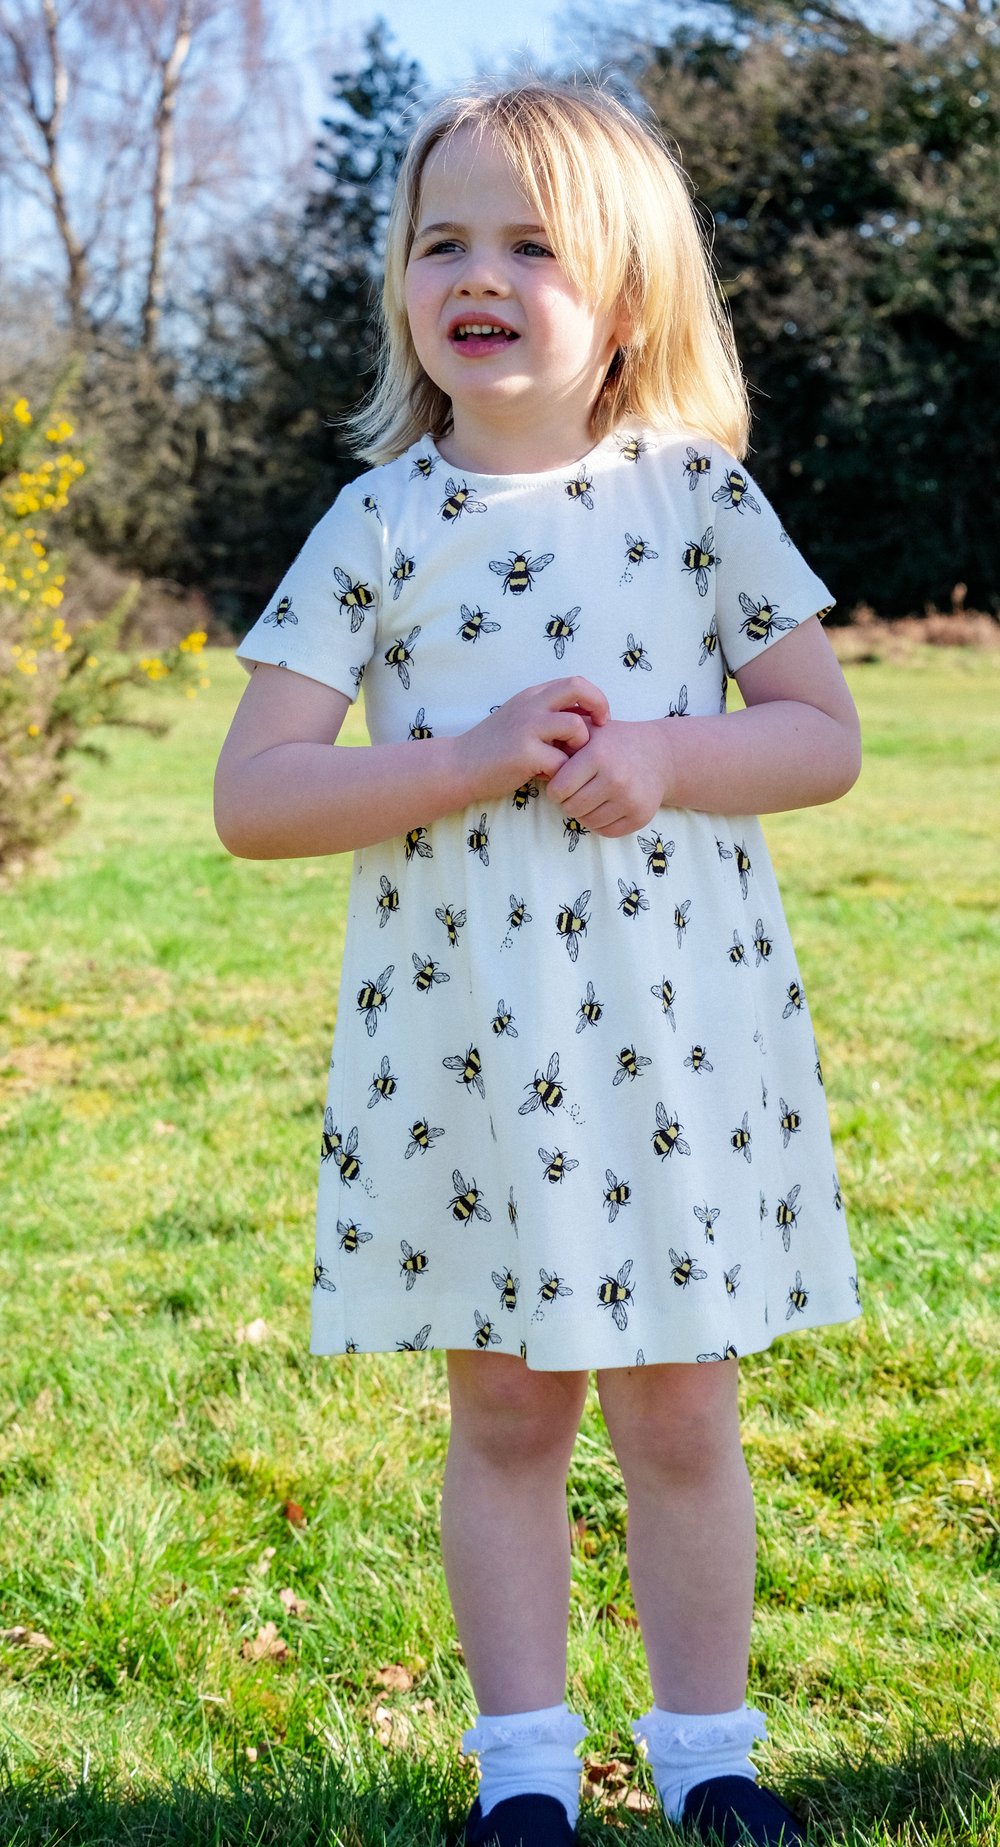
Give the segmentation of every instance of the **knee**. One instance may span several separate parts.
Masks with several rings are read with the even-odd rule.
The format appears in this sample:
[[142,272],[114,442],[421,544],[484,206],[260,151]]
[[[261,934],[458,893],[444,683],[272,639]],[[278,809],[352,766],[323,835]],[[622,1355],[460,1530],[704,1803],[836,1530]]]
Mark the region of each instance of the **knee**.
[[644,1480],[697,1480],[742,1461],[735,1380],[706,1380],[707,1367],[673,1367],[660,1368],[661,1379],[644,1379],[642,1374],[625,1375],[635,1389],[602,1391],[602,1401],[611,1439],[627,1483],[637,1485]]
[[458,1353],[448,1356],[453,1436],[490,1459],[523,1468],[563,1458],[567,1464],[584,1404],[587,1374],[531,1372],[522,1361],[507,1356]]

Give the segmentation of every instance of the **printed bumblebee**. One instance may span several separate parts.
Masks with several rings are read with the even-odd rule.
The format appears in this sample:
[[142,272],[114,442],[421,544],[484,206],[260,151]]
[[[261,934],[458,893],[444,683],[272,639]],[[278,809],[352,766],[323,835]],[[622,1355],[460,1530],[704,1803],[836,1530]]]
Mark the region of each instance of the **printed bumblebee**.
[[556,927],[559,934],[564,938],[570,959],[574,962],[578,959],[580,937],[586,934],[589,914],[586,908],[590,901],[592,891],[588,889],[581,893],[572,905],[564,905],[558,912],[556,918]]
[[428,1267],[428,1260],[426,1252],[413,1250],[408,1241],[400,1240],[400,1247],[402,1254],[400,1270],[405,1279],[406,1292],[412,1290],[418,1275],[424,1274]]
[[416,1153],[425,1153],[433,1147],[434,1142],[444,1134],[444,1127],[430,1127],[425,1119],[419,1119],[410,1126],[410,1140],[404,1152],[404,1158],[409,1159]]
[[748,883],[752,870],[751,862],[746,850],[745,844],[733,841],[733,850],[743,898],[746,899],[748,895]]
[[693,1280],[702,1280],[707,1276],[707,1272],[697,1267],[688,1253],[679,1254],[670,1247],[669,1255],[672,1268],[670,1277],[677,1287],[687,1288]]
[[559,1057],[557,1052],[553,1052],[544,1075],[536,1069],[534,1080],[523,1087],[535,1093],[519,1107],[519,1115],[525,1115],[534,1111],[541,1105],[548,1115],[563,1104],[565,1093],[563,1087],[558,1083],[559,1069]]
[[633,1302],[633,1291],[631,1284],[633,1260],[628,1258],[615,1276],[606,1275],[602,1277],[597,1293],[598,1304],[611,1309],[613,1322],[620,1331],[624,1331],[628,1323],[628,1308]]
[[395,552],[394,564],[390,569],[390,576],[393,581],[393,600],[398,601],[404,585],[413,577],[415,569],[415,560],[411,557],[407,557],[398,546]]
[[363,1231],[359,1225],[352,1221],[345,1223],[337,1220],[337,1228],[341,1250],[349,1254],[355,1252],[360,1245],[372,1241],[373,1234],[367,1231]]
[[502,998],[497,1002],[497,1010],[491,1022],[492,1030],[497,1036],[504,1035],[510,1038],[516,1038],[518,1034],[513,1015]]
[[568,842],[568,850],[571,854],[576,848],[580,840],[589,834],[590,830],[581,822],[573,817],[567,817],[563,824],[563,830]]
[[724,1283],[727,1293],[734,1297],[739,1286],[739,1276],[742,1268],[742,1264],[735,1264],[729,1272],[724,1272]]
[[800,1184],[796,1184],[789,1191],[785,1198],[779,1198],[775,1216],[777,1226],[781,1229],[783,1246],[786,1253],[790,1248],[792,1230],[796,1228],[798,1220],[797,1202],[801,1189]]
[[631,583],[633,579],[629,566],[634,565],[638,567],[644,561],[657,559],[659,555],[644,538],[625,532],[626,544],[626,568],[620,579],[620,583]]
[[674,923],[676,931],[678,948],[682,947],[688,927],[691,907],[691,900],[685,900],[674,908]]
[[464,927],[467,919],[467,913],[465,909],[455,911],[451,906],[445,905],[435,909],[435,917],[444,924],[450,945],[454,947],[458,945],[460,929]]
[[332,1293],[336,1291],[336,1286],[327,1267],[322,1263],[317,1255],[314,1260],[313,1275],[313,1288],[320,1288]]
[[787,988],[787,1001],[781,1016],[786,1019],[801,1011],[804,1006],[804,994],[798,982],[793,980]]
[[723,485],[712,494],[712,502],[723,502],[727,508],[742,513],[745,508],[757,513],[761,512],[760,504],[751,494],[747,478],[739,469],[731,468],[724,474]]
[[612,1080],[613,1087],[617,1087],[627,1078],[633,1081],[652,1063],[651,1058],[637,1054],[633,1044],[620,1049],[616,1058],[617,1067]]
[[719,1362],[729,1359],[734,1359],[738,1357],[737,1349],[731,1343],[727,1343],[722,1353],[713,1351],[697,1355],[698,1362]]
[[588,980],[585,997],[578,1010],[578,1021],[576,1029],[577,1034],[582,1033],[587,1026],[596,1026],[603,1015],[603,1007],[596,997],[593,982]]
[[564,1279],[553,1273],[548,1273],[544,1268],[540,1268],[539,1273],[541,1286],[538,1291],[540,1306],[548,1306],[558,1297],[567,1297],[573,1294],[572,1288],[567,1285]]
[[491,1222],[492,1215],[484,1204],[481,1194],[476,1185],[475,1178],[467,1185],[460,1171],[456,1167],[452,1175],[452,1182],[456,1192],[449,1202],[449,1208],[453,1216],[458,1222],[467,1224],[473,1215],[483,1222]]
[[416,458],[409,477],[410,481],[418,477],[429,478],[437,465],[438,457],[422,456]]
[[420,707],[413,722],[409,728],[409,739],[416,741],[432,738],[434,734],[431,728],[425,724],[425,707]]
[[413,662],[413,648],[417,637],[421,633],[420,625],[416,625],[410,632],[405,641],[396,641],[386,651],[384,657],[387,666],[396,670],[403,687],[408,691],[410,684],[409,669]]
[[502,1309],[512,1312],[516,1309],[518,1292],[520,1287],[520,1280],[514,1277],[509,1267],[506,1272],[492,1271],[492,1280],[500,1293],[500,1305]]
[[772,940],[766,935],[762,919],[758,918],[755,924],[755,933],[753,941],[753,945],[755,952],[755,965],[760,966],[761,962],[768,960],[772,952],[773,946]]
[[626,1181],[620,1181],[615,1173],[610,1168],[606,1170],[605,1177],[607,1185],[603,1202],[609,1211],[609,1223],[614,1223],[620,1210],[631,1200],[631,1187]]
[[783,1139],[783,1144],[787,1149],[792,1135],[801,1131],[802,1121],[800,1114],[786,1103],[785,1099],[781,1096],[779,1103],[781,1113],[779,1124]]
[[441,1062],[446,1069],[459,1072],[458,1082],[462,1083],[467,1090],[476,1089],[481,1097],[485,1097],[485,1093],[480,1054],[475,1046],[470,1046],[464,1056],[458,1054],[444,1058]]
[[508,917],[508,929],[519,930],[527,923],[532,922],[532,914],[526,911],[524,899],[517,899],[513,893],[510,893],[510,911]]
[[751,1137],[748,1112],[744,1111],[741,1124],[730,1132],[730,1145],[734,1152],[741,1153],[748,1164],[752,1162]]
[[394,965],[389,964],[374,982],[365,982],[357,993],[357,1009],[364,1015],[366,1028],[370,1038],[376,1034],[380,1014],[386,1007],[393,990],[387,985],[394,971]]
[[352,633],[356,633],[364,621],[366,611],[375,601],[374,593],[366,583],[360,580],[355,581],[342,567],[334,567],[333,576],[341,592],[338,600],[341,608],[350,615],[350,627]]
[[718,631],[714,616],[709,626],[703,633],[701,640],[701,651],[699,655],[699,665],[703,665],[708,660],[715,657],[719,642]]
[[744,612],[745,619],[740,627],[750,641],[767,643],[774,633],[794,628],[796,623],[794,618],[777,616],[778,605],[771,605],[763,598],[756,604],[745,592],[741,592],[739,598],[740,606]]
[[616,438],[617,444],[622,458],[628,462],[637,463],[642,455],[650,448],[650,444],[641,436],[634,435],[629,437],[620,436]]
[[343,1184],[349,1185],[359,1176],[362,1165],[356,1154],[358,1143],[358,1130],[353,1126],[342,1143],[336,1136],[337,1144],[333,1150],[333,1158],[339,1170],[340,1179]]
[[663,1014],[667,1016],[673,1030],[676,1031],[676,1022],[673,1012],[673,1008],[677,992],[670,980],[665,974],[658,983],[653,984],[650,990],[651,994],[660,1000]]
[[465,482],[457,483],[450,477],[445,480],[446,498],[440,509],[441,518],[448,522],[453,522],[467,512],[487,512],[485,503],[473,497],[471,491]]
[[327,1107],[324,1116],[320,1160],[323,1165],[332,1158],[341,1145],[341,1139],[338,1131],[335,1126],[332,1108]]
[[534,588],[534,578],[554,560],[554,554],[550,552],[534,556],[531,552],[511,553],[506,561],[491,560],[490,570],[504,578],[503,592],[510,590],[512,594],[521,594]]
[[380,1099],[389,1100],[394,1094],[397,1087],[397,1081],[390,1069],[390,1061],[388,1056],[384,1056],[381,1061],[380,1071],[373,1075],[370,1087],[372,1094],[367,1107],[373,1109]]
[[489,866],[489,833],[487,827],[487,813],[483,810],[478,827],[471,828],[467,836],[466,842],[469,852],[478,857],[484,866]]
[[448,973],[440,969],[439,965],[430,956],[422,957],[414,952],[411,958],[415,971],[413,983],[419,993],[429,992],[433,986],[448,982],[450,978]]
[[637,642],[633,634],[628,633],[626,649],[621,655],[622,662],[629,671],[633,671],[637,668],[645,672],[652,672],[652,664],[642,643]]
[[264,625],[274,625],[280,628],[286,625],[297,626],[298,620],[292,607],[291,598],[286,595],[280,599],[275,609],[264,617]]
[[407,863],[411,862],[414,857],[427,858],[433,857],[433,849],[427,837],[428,830],[421,825],[408,831],[404,839],[404,850]]
[[379,925],[380,929],[385,927],[389,920],[390,915],[398,910],[400,900],[398,888],[394,887],[386,875],[382,874],[380,878],[380,894],[376,901],[376,906],[379,913]]
[[738,927],[733,931],[733,940],[726,953],[729,961],[734,966],[747,965],[745,947],[740,937]]
[[668,717],[684,717],[688,715],[688,690],[687,685],[683,684],[679,691],[676,702],[669,702]]
[[715,1068],[707,1058],[704,1046],[697,1044],[692,1046],[689,1056],[684,1060],[685,1067],[691,1069],[694,1073],[707,1072],[711,1073]]
[[544,634],[553,641],[556,658],[562,661],[567,641],[574,639],[578,631],[578,625],[574,619],[580,615],[581,605],[569,609],[563,617],[553,616],[545,625]]
[[586,508],[592,510],[594,505],[592,494],[593,480],[588,477],[585,465],[581,464],[576,479],[565,484],[565,492],[572,502],[580,504]]
[[412,1340],[397,1340],[396,1345],[397,1351],[421,1351],[426,1350],[431,1330],[431,1324],[425,1324],[417,1333]]
[[714,528],[710,525],[703,534],[699,542],[689,541],[682,554],[682,567],[688,575],[693,575],[700,595],[704,596],[708,593],[709,581],[708,574],[710,569],[721,562],[721,555],[713,551],[714,539]]
[[520,785],[511,798],[514,809],[519,812],[524,811],[532,800],[537,799],[540,793],[539,785],[532,780]]
[[803,1285],[800,1271],[796,1271],[794,1284],[788,1291],[788,1307],[786,1313],[786,1321],[790,1321],[796,1313],[804,1313],[808,1300],[808,1293]]
[[690,1155],[690,1146],[682,1136],[682,1125],[675,1116],[669,1116],[662,1101],[656,1103],[655,1117],[657,1126],[650,1143],[658,1157],[665,1159],[672,1156],[676,1153],[686,1157]]
[[480,609],[470,610],[467,605],[461,604],[461,613],[463,620],[457,632],[463,640],[474,643],[480,635],[499,632],[501,628],[500,623],[487,619],[487,614]]
[[720,1207],[709,1207],[707,1201],[703,1207],[693,1207],[694,1215],[703,1228],[705,1233],[706,1242],[713,1243],[715,1235],[714,1228],[720,1216]]
[[371,495],[364,495],[362,503],[364,510],[374,516],[381,526],[382,520],[381,511],[377,499]]
[[618,886],[622,896],[618,908],[622,911],[626,918],[633,919],[640,910],[649,911],[649,903],[642,889],[635,885],[630,886],[619,877]]
[[675,852],[675,841],[664,842],[659,833],[638,836],[639,847],[646,856],[647,871],[656,877],[661,878],[667,874],[670,860]]
[[544,1164],[544,1178],[554,1184],[562,1181],[566,1174],[576,1169],[579,1165],[578,1161],[568,1157],[564,1151],[556,1150],[551,1153],[539,1146],[538,1155]]
[[686,450],[686,459],[682,464],[682,473],[687,477],[689,489],[695,491],[699,477],[710,472],[711,468],[711,461],[709,456],[699,453],[695,448],[688,446]]

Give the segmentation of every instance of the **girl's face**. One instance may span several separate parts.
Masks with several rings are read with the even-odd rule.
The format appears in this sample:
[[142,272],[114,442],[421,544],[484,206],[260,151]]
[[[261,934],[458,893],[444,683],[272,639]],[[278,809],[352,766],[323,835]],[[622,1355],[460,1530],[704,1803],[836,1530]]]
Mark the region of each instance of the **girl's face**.
[[620,339],[615,316],[592,309],[563,272],[537,211],[522,191],[507,157],[494,141],[465,129],[434,149],[423,171],[416,233],[404,280],[407,314],[416,352],[426,373],[452,400],[454,428],[441,450],[455,464],[496,473],[542,469],[580,458],[592,444],[589,419]]

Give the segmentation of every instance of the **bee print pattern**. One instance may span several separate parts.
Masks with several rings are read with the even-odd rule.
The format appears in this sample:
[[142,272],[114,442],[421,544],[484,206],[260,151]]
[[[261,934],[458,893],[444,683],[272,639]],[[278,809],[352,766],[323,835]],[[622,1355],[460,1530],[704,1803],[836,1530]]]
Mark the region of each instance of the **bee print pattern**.
[[450,477],[445,480],[446,498],[440,509],[441,518],[448,523],[456,522],[464,513],[483,513],[488,510],[485,503],[473,497],[471,491],[465,482],[457,483]]
[[535,556],[529,551],[510,555],[506,562],[497,560],[490,561],[490,570],[504,578],[503,593],[509,591],[513,594],[522,594],[533,589],[535,577],[553,562],[554,554],[550,552]]
[[409,727],[409,739],[417,741],[432,738],[434,734],[431,728],[425,724],[425,708],[420,706],[414,720]]
[[484,866],[489,867],[489,832],[487,826],[487,813],[483,810],[478,827],[474,828],[468,833],[466,841],[467,847],[470,853],[478,857]]
[[635,885],[630,886],[623,880],[619,878],[618,883],[621,899],[618,907],[625,917],[631,919],[635,918],[639,911],[649,911],[649,903],[643,890]]
[[588,1026],[596,1026],[603,1015],[603,1007],[596,997],[593,981],[588,981],[585,995],[578,1009],[578,1023],[576,1029],[577,1034],[584,1032]]
[[498,1036],[504,1035],[509,1038],[517,1038],[518,1034],[513,1015],[502,998],[498,1001],[496,1012],[491,1022],[492,1031]]
[[700,477],[709,473],[711,469],[711,458],[689,445],[686,450],[686,458],[682,465],[682,472],[686,478],[690,491],[695,491]]
[[609,1213],[609,1223],[614,1223],[620,1211],[631,1201],[631,1186],[625,1181],[619,1180],[617,1175],[609,1168],[605,1173],[606,1187],[604,1194],[604,1203]]
[[348,1254],[354,1253],[362,1245],[372,1241],[373,1235],[370,1231],[363,1230],[359,1224],[353,1221],[343,1222],[337,1220],[337,1227],[340,1249]]
[[417,1154],[425,1154],[445,1132],[443,1127],[430,1127],[425,1119],[419,1119],[409,1128],[410,1140],[404,1151],[404,1158],[408,1159]]
[[492,1280],[500,1295],[500,1309],[510,1312],[515,1312],[517,1305],[518,1294],[520,1287],[520,1280],[514,1277],[509,1267],[504,1271],[492,1271]]
[[461,639],[468,642],[475,643],[481,635],[491,634],[500,632],[501,624],[488,619],[487,614],[480,609],[471,610],[464,603],[461,607],[462,622],[457,632]]
[[575,619],[580,615],[581,606],[577,605],[566,612],[565,616],[552,616],[545,625],[545,635],[553,642],[556,659],[563,660],[567,642],[574,639],[579,629]]
[[582,464],[575,479],[565,484],[565,493],[574,504],[578,504],[589,510],[594,509],[593,489],[594,485],[593,480],[589,477],[585,466]]
[[402,1254],[400,1265],[400,1271],[405,1280],[406,1292],[412,1291],[418,1277],[424,1274],[428,1268],[428,1257],[425,1251],[414,1250],[407,1241],[401,1239],[400,1246]]
[[474,1178],[467,1185],[459,1169],[454,1169],[452,1177],[452,1182],[455,1192],[449,1203],[449,1208],[454,1219],[461,1223],[468,1224],[473,1217],[487,1223],[491,1222],[491,1215],[483,1200]]
[[374,593],[365,582],[353,580],[349,573],[340,567],[335,567],[332,573],[341,593],[338,599],[341,608],[349,614],[351,632],[356,633],[364,622],[366,610],[371,607],[375,600]]
[[779,1199],[775,1215],[776,1223],[782,1233],[783,1246],[786,1252],[790,1249],[791,1234],[798,1224],[798,1211],[797,1204],[801,1189],[800,1184],[796,1184],[789,1191],[786,1197]]
[[383,1056],[379,1071],[373,1075],[370,1086],[371,1096],[368,1105],[369,1110],[375,1107],[380,1100],[390,1100],[396,1092],[397,1080],[391,1071],[389,1056]]
[[415,642],[421,631],[420,625],[416,625],[410,632],[405,641],[395,641],[385,653],[384,658],[387,666],[395,670],[403,687],[408,690],[410,685],[410,668],[413,663],[413,649]]
[[279,601],[275,609],[264,616],[264,625],[274,625],[280,629],[286,625],[297,626],[298,619],[293,609],[290,596],[284,596]]
[[667,875],[669,862],[675,851],[675,842],[671,840],[665,843],[657,832],[656,834],[638,836],[638,843],[646,859],[646,870],[658,879]]
[[636,641],[635,636],[630,632],[627,637],[627,643],[626,648],[621,655],[621,659],[625,667],[631,672],[639,669],[645,672],[653,671],[653,666],[642,643]]
[[694,576],[699,594],[703,596],[707,595],[709,584],[709,571],[721,562],[721,556],[713,551],[714,539],[714,527],[708,526],[699,542],[688,542],[682,554],[682,565],[685,572]]
[[391,915],[398,911],[400,899],[398,887],[394,886],[384,873],[380,878],[380,894],[376,900],[376,907],[378,914],[379,929],[384,928],[388,923]]
[[655,1109],[656,1129],[650,1141],[654,1151],[661,1160],[665,1160],[676,1155],[689,1156],[691,1151],[688,1143],[682,1136],[682,1125],[675,1116],[670,1116],[663,1103],[658,1101]]
[[672,1267],[671,1278],[676,1287],[687,1288],[693,1280],[704,1280],[708,1273],[704,1270],[697,1267],[690,1255],[686,1252],[680,1255],[671,1247],[668,1253]]
[[575,1159],[571,1158],[562,1150],[549,1151],[539,1146],[538,1154],[543,1163],[544,1178],[552,1184],[559,1184],[568,1173],[578,1168],[579,1162]]
[[357,1007],[364,1017],[368,1036],[373,1037],[377,1030],[380,1016],[386,1008],[393,990],[387,985],[394,971],[394,965],[390,964],[381,973],[375,982],[364,982],[357,996]]
[[725,472],[722,486],[712,494],[712,502],[723,502],[726,508],[742,513],[745,509],[760,514],[761,510],[760,504],[751,493],[747,478],[739,469],[731,468]]
[[476,1089],[481,1097],[486,1097],[480,1056],[477,1048],[471,1045],[464,1055],[456,1054],[441,1060],[444,1068],[459,1073],[458,1082],[464,1085],[467,1090]]
[[567,817],[564,821],[563,826],[569,852],[574,852],[580,840],[586,837],[590,831],[585,825],[573,817]]
[[634,1082],[652,1062],[649,1057],[638,1054],[634,1046],[630,1045],[622,1048],[617,1054],[616,1067],[612,1081],[613,1086],[617,1087],[627,1079]]
[[398,546],[395,552],[394,563],[390,570],[390,576],[393,582],[393,601],[398,601],[404,586],[413,577],[415,568],[415,560],[411,557],[407,557]]
[[450,947],[457,947],[459,940],[459,931],[466,926],[467,914],[465,909],[457,909],[448,905],[435,908],[435,915],[445,928]]
[[601,1279],[598,1291],[598,1302],[602,1307],[610,1309],[615,1326],[623,1332],[628,1326],[628,1308],[633,1304],[633,1292],[631,1281],[634,1260],[629,1259],[622,1265],[616,1276],[605,1275]]
[[565,941],[567,950],[571,960],[575,962],[578,958],[581,936],[586,934],[589,915],[587,908],[592,894],[589,889],[580,894],[572,905],[564,905],[556,915],[556,929]]
[[415,972],[412,983],[420,993],[430,992],[434,986],[450,981],[450,975],[441,969],[431,956],[421,956],[414,952],[411,958]]
[[558,1083],[559,1071],[559,1055],[554,1051],[544,1074],[536,1070],[534,1079],[523,1087],[532,1091],[533,1095],[519,1106],[519,1115],[525,1115],[535,1111],[540,1105],[548,1115],[563,1104],[565,1095],[563,1087]]

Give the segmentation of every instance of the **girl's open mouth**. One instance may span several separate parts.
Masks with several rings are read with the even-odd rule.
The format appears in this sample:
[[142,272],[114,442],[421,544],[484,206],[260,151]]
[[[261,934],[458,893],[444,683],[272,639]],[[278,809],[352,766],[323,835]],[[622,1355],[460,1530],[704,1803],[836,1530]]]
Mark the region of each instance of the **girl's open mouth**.
[[459,324],[452,332],[450,338],[453,343],[461,345],[468,354],[484,353],[497,350],[520,338],[516,333],[495,323],[477,321]]

